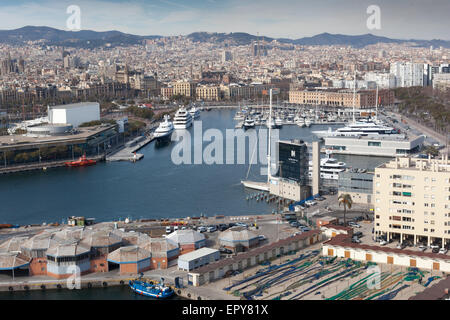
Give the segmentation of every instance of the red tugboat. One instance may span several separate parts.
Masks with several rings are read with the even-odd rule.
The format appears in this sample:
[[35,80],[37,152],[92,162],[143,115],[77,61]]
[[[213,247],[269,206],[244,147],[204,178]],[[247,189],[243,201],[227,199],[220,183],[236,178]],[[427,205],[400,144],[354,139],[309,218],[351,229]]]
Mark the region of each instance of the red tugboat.
[[80,167],[93,165],[97,164],[95,160],[91,160],[86,158],[86,155],[81,156],[78,161],[65,162],[65,165],[68,167]]

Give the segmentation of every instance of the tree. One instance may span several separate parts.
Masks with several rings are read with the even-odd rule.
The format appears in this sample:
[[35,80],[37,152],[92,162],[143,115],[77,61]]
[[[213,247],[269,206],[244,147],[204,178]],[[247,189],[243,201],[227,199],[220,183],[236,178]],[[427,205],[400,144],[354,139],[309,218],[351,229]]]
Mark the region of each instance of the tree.
[[347,208],[350,209],[351,209],[352,205],[352,199],[350,195],[348,194],[342,194],[338,197],[339,207],[342,203],[344,207],[344,226],[346,226],[347,225],[346,220],[346,214]]

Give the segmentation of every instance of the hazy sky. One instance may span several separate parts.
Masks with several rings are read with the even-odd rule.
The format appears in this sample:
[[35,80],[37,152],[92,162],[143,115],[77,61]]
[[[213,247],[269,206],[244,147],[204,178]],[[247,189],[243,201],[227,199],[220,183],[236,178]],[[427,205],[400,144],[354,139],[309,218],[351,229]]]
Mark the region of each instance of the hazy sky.
[[[69,16],[65,9],[70,5],[78,5],[81,9],[81,28],[99,31],[114,30],[141,35],[183,35],[198,31],[221,32],[245,32],[275,37],[299,38],[324,32],[348,34],[357,34],[372,33],[378,35],[406,39],[443,39],[450,40],[450,0],[265,0],[134,0],[128,1],[115,0],[0,0],[0,29],[14,29],[27,25],[48,26],[66,30],[66,21]],[[378,5],[381,10],[381,30],[369,30],[365,24],[369,16],[366,12],[369,5]]]

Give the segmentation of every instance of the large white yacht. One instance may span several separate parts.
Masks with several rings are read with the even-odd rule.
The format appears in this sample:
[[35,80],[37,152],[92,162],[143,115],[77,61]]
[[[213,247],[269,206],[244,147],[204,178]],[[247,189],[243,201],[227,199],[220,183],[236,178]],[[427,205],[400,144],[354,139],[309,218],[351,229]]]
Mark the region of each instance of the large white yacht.
[[185,107],[181,107],[176,113],[174,117],[173,125],[175,129],[186,129],[188,128],[192,125],[193,121],[191,114],[187,111]]
[[169,115],[165,115],[164,117],[164,121],[160,123],[157,129],[155,130],[154,135],[155,139],[159,142],[164,142],[169,141],[174,130],[174,128],[173,124],[170,120],[170,116]]
[[[337,159],[332,158],[328,155],[325,157],[320,159],[320,178],[325,179],[334,180],[338,180],[338,176],[339,172],[342,172],[346,170],[346,163],[335,160]],[[311,178],[312,174],[312,161],[309,161],[309,175]]]
[[399,134],[398,130],[391,127],[385,125],[380,122],[367,121],[369,122],[357,121],[359,122],[354,122],[344,127],[334,130],[334,131],[330,128],[326,131],[312,131],[312,133],[319,137],[326,137],[347,136],[351,136],[355,137],[362,136],[375,136],[392,135]]
[[200,110],[198,109],[195,106],[193,107],[189,110],[189,112],[193,119],[195,119],[199,117],[200,115]]

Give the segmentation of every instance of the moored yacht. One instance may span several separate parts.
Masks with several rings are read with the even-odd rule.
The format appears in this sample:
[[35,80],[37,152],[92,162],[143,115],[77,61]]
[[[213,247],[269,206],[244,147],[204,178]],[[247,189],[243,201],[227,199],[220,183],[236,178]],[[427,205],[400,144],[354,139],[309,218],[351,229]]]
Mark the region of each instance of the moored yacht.
[[198,110],[195,106],[193,107],[189,110],[189,112],[193,119],[195,119],[199,117],[200,115],[200,113],[199,108]]
[[185,107],[181,107],[176,113],[174,117],[173,125],[175,129],[186,129],[188,128],[192,125],[193,121],[191,114],[187,111]]
[[[346,170],[346,163],[342,162],[330,157],[328,154],[326,157],[320,159],[320,178],[325,179],[334,180],[338,180],[339,174],[339,172],[342,172]],[[312,161],[309,161],[309,175],[311,178],[312,174]]]
[[319,137],[347,136],[351,136],[355,137],[362,136],[373,136],[394,135],[399,133],[398,130],[378,122],[373,122],[359,121],[347,125],[347,126],[334,130],[334,131],[330,128],[326,131],[312,131],[312,133]]
[[174,126],[172,122],[170,120],[169,122],[170,118],[169,114],[164,116],[164,121],[160,123],[157,129],[155,130],[154,135],[155,139],[159,142],[164,142],[169,141],[174,130]]

